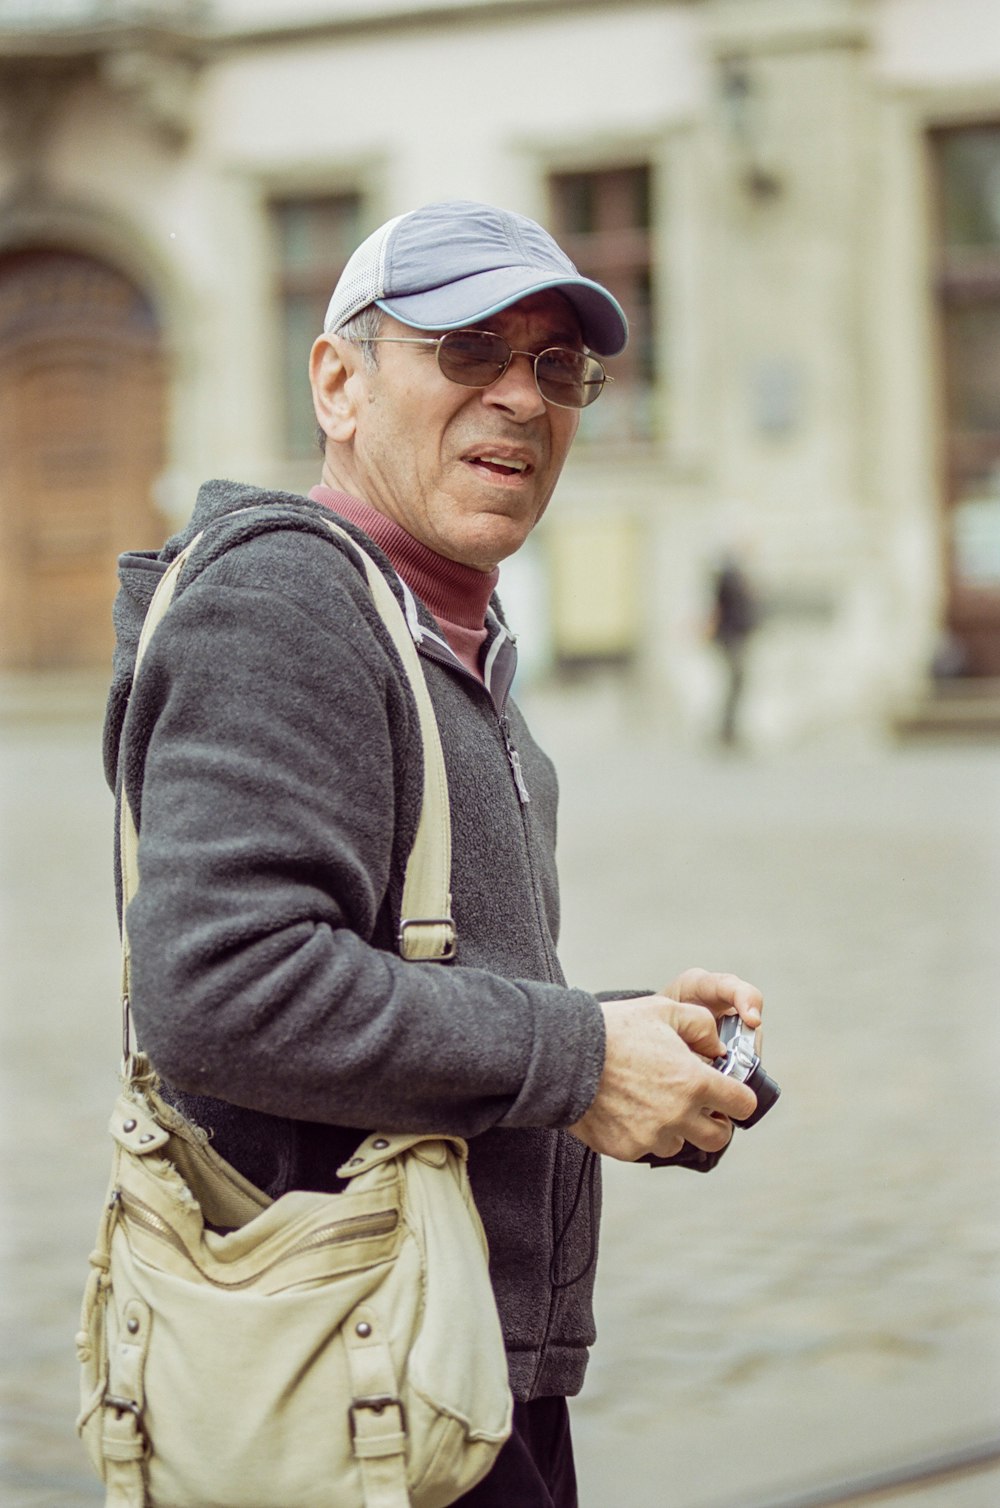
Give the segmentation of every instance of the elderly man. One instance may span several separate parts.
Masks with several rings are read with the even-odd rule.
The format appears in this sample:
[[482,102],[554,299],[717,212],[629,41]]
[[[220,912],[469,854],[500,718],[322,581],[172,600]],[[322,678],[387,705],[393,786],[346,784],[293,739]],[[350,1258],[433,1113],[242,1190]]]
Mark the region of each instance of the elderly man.
[[[515,653],[495,596],[499,563],[519,549],[546,509],[585,407],[599,397],[606,376],[598,356],[619,352],[627,337],[623,313],[608,291],[582,276],[537,223],[482,204],[431,204],[390,221],[357,249],[339,282],[310,362],[314,404],[324,443],[323,480],[306,499],[217,481],[202,488],[191,526],[157,557],[123,556],[117,674],[107,722],[107,775],[124,779],[140,824],[141,887],[129,911],[137,1033],[179,1107],[214,1134],[214,1147],[267,1192],[338,1188],[335,1172],[366,1129],[451,1131],[470,1139],[470,1176],[486,1232],[516,1405],[514,1431],[488,1477],[460,1501],[481,1508],[569,1508],[577,1501],[565,1398],[579,1391],[594,1330],[591,1308],[599,1201],[598,1153],[626,1160],[675,1154],[685,1142],[714,1154],[756,1104],[751,1090],[713,1071],[706,1061],[721,1052],[715,1018],[734,1009],[756,1027],[762,998],[734,976],[689,969],[658,994],[604,999],[566,985],[556,956],[555,777],[509,694]],[[374,614],[356,563],[323,525],[330,512],[376,557],[396,593],[413,593],[422,662],[444,745],[453,822],[452,883],[458,954],[449,964],[405,963],[396,952],[402,870],[419,808],[420,734],[409,691]],[[207,530],[137,682],[122,736],[137,631],[157,577],[196,529]]]

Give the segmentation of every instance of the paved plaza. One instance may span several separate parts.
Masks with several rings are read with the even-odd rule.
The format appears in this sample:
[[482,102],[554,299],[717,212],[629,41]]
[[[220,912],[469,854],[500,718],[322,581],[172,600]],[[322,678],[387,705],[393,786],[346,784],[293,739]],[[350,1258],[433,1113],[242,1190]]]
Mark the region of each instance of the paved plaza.
[[[597,989],[658,987],[686,964],[733,969],[760,984],[768,1002],[764,1060],[784,1092],[770,1118],[737,1140],[714,1173],[607,1167],[596,1351],[584,1393],[574,1406],[584,1508],[743,1508],[995,1437],[1000,1428],[1000,746],[981,743],[884,747],[853,739],[745,759],[673,746],[639,708],[612,693],[531,697],[531,717],[561,768],[565,964],[572,982]],[[116,936],[110,867],[111,802],[101,777],[97,705],[81,698],[65,716],[45,703],[1,727],[3,803],[0,1302],[3,1316],[1,1508],[85,1508],[103,1501],[73,1434],[77,1307],[109,1161],[104,1128],[114,1099],[118,1050]],[[907,1495],[914,1508],[993,1508],[1000,1503],[1000,1468]]]

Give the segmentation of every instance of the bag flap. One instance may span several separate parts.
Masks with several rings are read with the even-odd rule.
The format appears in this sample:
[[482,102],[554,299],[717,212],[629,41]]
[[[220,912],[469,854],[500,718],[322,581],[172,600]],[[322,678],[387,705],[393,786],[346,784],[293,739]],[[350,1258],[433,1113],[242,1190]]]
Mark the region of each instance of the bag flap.
[[360,1175],[411,1150],[423,1161],[436,1166],[443,1166],[450,1148],[463,1161],[467,1160],[468,1150],[466,1141],[462,1137],[438,1133],[406,1134],[373,1133],[361,1143],[352,1157],[337,1170],[337,1177],[349,1179]]
[[145,1155],[160,1151],[169,1140],[170,1132],[159,1123],[147,1107],[126,1095],[121,1095],[117,1100],[109,1122],[109,1129],[114,1139],[128,1152],[139,1155]]

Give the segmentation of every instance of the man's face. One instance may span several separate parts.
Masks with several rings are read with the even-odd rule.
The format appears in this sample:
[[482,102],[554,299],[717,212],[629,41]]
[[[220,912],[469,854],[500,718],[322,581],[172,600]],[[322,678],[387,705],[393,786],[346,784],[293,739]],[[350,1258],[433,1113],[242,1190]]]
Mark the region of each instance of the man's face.
[[[434,346],[379,344],[376,372],[356,364],[346,384],[353,402],[352,489],[438,554],[487,571],[520,547],[545,510],[580,422],[578,412],[549,405],[537,391],[530,359],[515,355],[503,377],[487,388],[471,389],[452,382],[440,372]],[[556,344],[583,349],[578,321],[568,301],[556,292],[544,292],[525,299],[474,327],[500,333],[514,349],[536,353]],[[381,335],[410,337],[423,334],[386,316]]]

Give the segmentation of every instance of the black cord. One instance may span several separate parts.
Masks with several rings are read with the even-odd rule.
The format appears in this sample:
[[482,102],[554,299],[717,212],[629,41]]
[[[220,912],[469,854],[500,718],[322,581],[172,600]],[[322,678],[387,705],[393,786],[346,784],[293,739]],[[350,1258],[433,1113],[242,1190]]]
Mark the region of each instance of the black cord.
[[[596,1223],[593,1217],[594,1195],[598,1163],[597,1154],[587,1148],[581,1161],[576,1190],[570,1210],[554,1243],[549,1272],[550,1284],[554,1291],[559,1292],[572,1286],[588,1274],[595,1265],[597,1253],[597,1238]],[[583,1267],[572,1277],[560,1281],[557,1277],[557,1261],[562,1244],[575,1217],[579,1206],[585,1179],[587,1183],[590,1217],[590,1246]]]

